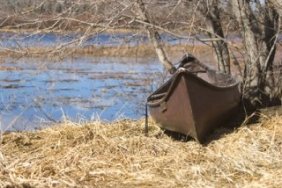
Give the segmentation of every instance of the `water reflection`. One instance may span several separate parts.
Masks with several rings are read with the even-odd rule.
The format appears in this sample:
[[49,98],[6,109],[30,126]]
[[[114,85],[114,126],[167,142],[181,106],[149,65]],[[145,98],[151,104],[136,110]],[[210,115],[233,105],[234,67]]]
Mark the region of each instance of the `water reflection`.
[[68,59],[58,62],[52,62],[47,60],[27,58],[23,58],[18,60],[11,58],[6,58],[0,66],[0,118],[1,130],[19,130],[39,128],[42,126],[54,121],[59,121],[66,117],[74,121],[85,120],[90,120],[99,118],[103,120],[112,120],[124,117],[136,119],[142,117],[144,113],[144,106],[147,95],[155,89],[163,80],[162,66],[154,59],[116,58],[84,58]]

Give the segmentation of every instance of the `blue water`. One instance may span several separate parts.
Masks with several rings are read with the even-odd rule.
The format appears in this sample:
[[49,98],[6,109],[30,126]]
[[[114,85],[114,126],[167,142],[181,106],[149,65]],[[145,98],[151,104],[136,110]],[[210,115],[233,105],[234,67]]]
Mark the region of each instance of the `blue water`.
[[[148,43],[149,41],[146,35],[142,34],[130,33],[120,33],[112,34],[102,33],[90,35],[81,40],[81,34],[69,34],[47,33],[39,33],[35,34],[29,33],[22,33],[18,34],[6,32],[2,32],[0,35],[0,51],[2,46],[2,48],[17,49],[33,47],[55,47],[59,45],[63,45],[79,47],[83,47],[95,45],[96,46],[116,46],[125,45],[134,46]],[[193,35],[187,38],[184,33],[184,38],[178,37],[165,33],[161,35],[161,39],[166,43],[172,45],[184,44],[193,45],[200,45],[205,44],[197,39],[205,39],[210,38],[206,35],[202,34]],[[235,34],[231,34],[225,37],[227,40],[235,42],[241,42],[241,37]],[[278,40],[281,41],[281,35]]]
[[93,57],[85,58],[80,58],[70,59],[54,62],[46,60],[31,58],[24,58],[20,59],[6,58],[0,65],[0,125],[2,131],[11,130],[19,130],[34,129],[49,125],[51,123],[69,119],[73,121],[88,121],[98,119],[105,121],[110,121],[122,118],[138,119],[144,116],[144,110],[146,98],[149,94],[163,82],[164,78],[162,66],[155,59],[145,58],[140,59],[132,58],[97,58]]
[[[33,58],[23,58],[19,59],[9,58],[0,59],[0,130],[22,130],[40,128],[51,123],[69,119],[75,121],[88,121],[96,119],[100,119],[106,121],[110,121],[122,118],[138,119],[143,117],[146,97],[164,81],[165,77],[161,66],[156,59],[144,58],[99,58],[91,57],[85,58],[82,57],[78,58],[66,59],[57,62]],[[0,33],[0,50],[7,48],[13,49],[28,47],[51,47],[66,43],[70,43],[79,40],[79,34],[59,35],[54,33],[42,34],[24,34]],[[146,36],[127,33],[128,34],[100,34],[90,36],[83,41],[79,47],[91,45],[111,46],[128,45],[136,45],[149,42]],[[194,43],[193,40],[181,39],[163,33],[162,40],[170,44]],[[203,39],[204,36],[197,36]]]
[[[147,35],[126,33],[127,34],[116,34],[112,35],[103,33],[89,36],[81,42],[80,39],[81,35],[77,34],[61,35],[55,33],[39,34],[24,34],[4,33],[0,33],[0,47],[11,48],[35,47],[55,46],[59,44],[68,44],[70,43],[81,44],[82,47],[90,45],[94,45],[99,46],[99,45],[106,46],[130,45],[136,45],[141,44],[148,43],[148,38],[145,36]],[[176,44],[192,42],[186,39],[182,39],[170,35],[164,34],[160,37],[166,42],[172,44]]]

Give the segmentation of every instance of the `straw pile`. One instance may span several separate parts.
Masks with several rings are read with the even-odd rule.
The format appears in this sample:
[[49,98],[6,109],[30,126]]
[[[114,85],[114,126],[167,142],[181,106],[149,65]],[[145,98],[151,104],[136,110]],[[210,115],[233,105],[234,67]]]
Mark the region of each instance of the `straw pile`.
[[8,133],[1,136],[0,165],[0,187],[124,187],[281,187],[282,183],[282,117],[276,116],[265,120],[260,123],[252,125],[244,125],[232,131],[221,129],[212,135],[222,135],[216,140],[212,141],[204,147],[193,140],[187,142],[177,141],[167,136],[154,124],[150,122],[150,134],[147,138],[143,133],[143,121],[121,121],[110,124],[98,122],[86,123],[82,125],[69,122],[39,131],[30,132]]

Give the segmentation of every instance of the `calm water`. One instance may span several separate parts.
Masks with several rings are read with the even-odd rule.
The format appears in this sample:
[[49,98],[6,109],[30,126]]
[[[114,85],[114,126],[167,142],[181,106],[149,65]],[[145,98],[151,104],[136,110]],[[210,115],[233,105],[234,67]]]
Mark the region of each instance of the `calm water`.
[[[86,58],[66,59],[59,62],[30,58],[25,58],[17,59],[7,58],[0,61],[0,130],[21,130],[39,128],[53,122],[57,122],[66,118],[74,121],[100,119],[109,121],[121,118],[128,118],[137,119],[143,116],[146,97],[159,85],[163,82],[164,78],[162,67],[156,59],[116,58]],[[65,43],[69,43],[79,38],[79,36],[72,34],[68,35],[46,34],[24,34],[0,33],[0,49],[10,48],[13,49],[24,47],[50,47]],[[92,35],[83,42],[82,46],[92,45],[115,46],[124,44],[135,45],[148,42],[147,37],[142,35],[128,34],[118,34],[112,35],[106,34]],[[176,38],[168,35],[161,35],[162,39],[169,44],[193,43],[196,41]],[[239,38],[235,36],[229,40],[236,40]]]
[[137,119],[143,117],[145,100],[149,93],[153,91],[159,84],[163,82],[164,77],[162,67],[155,59],[117,58],[88,58],[66,59],[59,62],[51,62],[40,59],[31,59],[27,58],[17,59],[8,58],[1,61],[0,66],[0,123],[2,131],[9,130],[21,130],[39,128],[53,122],[60,121],[66,118],[75,121],[99,119],[109,121],[121,118],[128,118]]
[[[149,42],[146,35],[126,33],[127,34],[113,34],[115,35],[107,34],[100,34],[94,35],[87,37],[84,41],[79,41],[80,37],[78,34],[60,35],[54,33],[40,34],[22,34],[4,33],[0,33],[0,47],[10,48],[33,47],[55,46],[59,44],[67,44],[74,42],[75,44],[79,43],[83,46],[93,45],[97,46],[101,45],[102,46],[117,46],[126,44],[127,45],[136,45]],[[165,41],[171,44],[189,43],[188,42],[192,43],[194,40],[190,40],[177,38],[170,35],[163,34],[161,37]]]

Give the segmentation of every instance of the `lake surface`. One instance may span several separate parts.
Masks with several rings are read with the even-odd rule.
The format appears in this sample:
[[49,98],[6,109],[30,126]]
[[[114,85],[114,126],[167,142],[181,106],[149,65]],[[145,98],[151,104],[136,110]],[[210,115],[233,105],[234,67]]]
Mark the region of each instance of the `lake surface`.
[[[92,35],[86,37],[81,40],[81,34],[68,34],[46,33],[37,33],[33,34],[28,32],[19,34],[6,32],[2,32],[0,35],[0,47],[7,48],[14,48],[37,47],[50,47],[54,46],[67,44],[69,45],[74,44],[76,47],[79,43],[79,47],[83,47],[91,45],[100,46],[115,46],[126,45],[135,46],[141,44],[145,44],[149,42],[148,38],[145,34],[127,33],[118,33],[114,34],[100,33]],[[184,38],[178,37],[168,34],[161,34],[161,39],[166,43],[172,45],[184,44],[195,45],[203,45],[203,43],[196,39],[208,39],[209,37],[203,34],[192,35],[188,37],[184,35]],[[228,41],[239,42],[241,41],[241,37],[238,35],[232,34],[225,37]],[[279,41],[282,39],[282,36],[280,36]]]
[[[25,33],[27,34],[4,33],[0,33],[0,47],[9,48],[13,48],[36,47],[49,47],[56,46],[60,44],[67,44],[69,45],[73,43],[76,45],[80,43],[80,47],[83,47],[91,45],[100,46],[110,46],[131,45],[131,46],[148,43],[149,41],[146,35],[130,33],[118,34],[108,34],[102,33],[94,35],[89,36],[81,40],[81,35],[77,34],[69,34],[61,35],[53,33],[39,34],[33,34]],[[165,34],[161,35],[162,40],[170,44],[192,43],[195,42],[193,39],[187,39],[179,38]]]
[[46,60],[31,58],[26,58],[16,59],[10,58],[2,59],[0,66],[0,125],[2,131],[11,130],[23,130],[39,128],[46,126],[51,123],[69,119],[75,121],[87,121],[99,119],[106,121],[110,121],[123,118],[137,119],[143,117],[144,113],[146,97],[164,81],[165,77],[162,66],[158,63],[156,59],[144,58],[140,59],[132,58],[109,58],[81,57],[83,58],[67,59],[56,62]]
[[[165,80],[163,69],[156,59],[144,58],[140,59],[136,58],[81,57],[65,59],[57,62],[42,59],[30,58],[23,58],[19,59],[9,58],[2,58],[0,62],[0,130],[22,130],[40,128],[54,122],[62,121],[64,119],[69,119],[73,121],[89,121],[99,119],[106,121],[110,121],[122,118],[138,119],[144,116],[144,109],[147,96]],[[26,33],[22,34],[4,33],[0,33],[0,51],[7,48],[14,49],[25,47],[52,47],[61,44],[72,43],[74,40],[78,44],[79,35],[74,34],[64,35],[60,35],[52,33],[44,34],[32,34]],[[148,42],[147,36],[127,33],[128,34],[99,34],[90,36],[83,41],[79,47],[83,47],[88,45],[103,46],[137,45]],[[178,38],[164,34],[161,36],[163,41],[172,45],[183,44],[202,44],[192,39]],[[236,35],[228,37],[228,40],[236,41],[241,39]],[[199,35],[198,38],[207,38]]]

